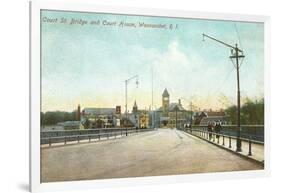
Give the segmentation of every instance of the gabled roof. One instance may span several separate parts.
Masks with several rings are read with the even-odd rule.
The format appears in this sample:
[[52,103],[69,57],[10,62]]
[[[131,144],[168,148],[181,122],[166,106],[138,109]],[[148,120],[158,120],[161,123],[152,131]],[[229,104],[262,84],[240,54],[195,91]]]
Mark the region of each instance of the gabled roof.
[[221,111],[210,111],[208,113],[207,111],[207,115],[210,117],[211,116],[224,116],[227,114],[225,112]]
[[86,115],[88,114],[93,115],[110,115],[115,113],[115,108],[84,108],[84,110],[83,110]]
[[201,120],[199,125],[207,125],[209,121],[210,122],[225,121],[227,120],[227,117],[225,116],[214,116],[210,117],[203,117],[202,120]]
[[202,111],[199,115],[200,116],[205,117],[203,116],[207,117],[209,115],[207,113]]
[[[178,109],[178,111],[186,111],[182,106],[181,104],[175,103],[170,103],[169,106],[169,111],[176,111],[176,106]],[[156,110],[158,111],[163,111],[163,107],[161,107]]]
[[226,116],[226,113],[222,111],[200,111],[202,112],[197,112],[196,111],[195,116],[200,116],[204,117],[205,116],[209,117],[220,116]]
[[186,110],[182,107],[183,106],[177,103],[170,103],[169,107],[169,111],[176,111],[176,109],[177,107],[178,109],[177,110],[180,111],[184,111]]

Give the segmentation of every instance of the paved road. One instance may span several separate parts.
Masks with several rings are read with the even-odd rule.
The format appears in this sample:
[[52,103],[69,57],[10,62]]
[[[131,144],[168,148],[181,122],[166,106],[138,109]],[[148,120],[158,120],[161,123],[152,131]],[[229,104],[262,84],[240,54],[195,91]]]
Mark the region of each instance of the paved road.
[[42,182],[77,180],[102,179],[110,178],[131,177],[145,176],[168,175],[197,173],[230,171],[245,170],[254,170],[263,169],[263,167],[255,163],[240,157],[181,131],[168,129],[160,129],[157,131],[152,131],[118,139],[105,141],[94,143],[88,143],[47,148],[43,148],[41,157],[42,163]]

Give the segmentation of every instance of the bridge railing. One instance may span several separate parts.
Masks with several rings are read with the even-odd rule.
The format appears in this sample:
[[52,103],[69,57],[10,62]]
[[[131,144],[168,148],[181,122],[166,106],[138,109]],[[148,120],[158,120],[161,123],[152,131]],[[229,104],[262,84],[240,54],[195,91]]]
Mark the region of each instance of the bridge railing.
[[151,131],[155,129],[147,129],[125,128],[111,128],[109,129],[98,129],[72,130],[50,131],[42,131],[41,134],[41,145],[47,144],[50,146],[55,143],[62,143],[66,144],[69,142],[75,142],[80,143],[80,141],[85,140],[83,141],[87,140],[90,142],[94,140],[97,141],[108,139],[132,135],[134,133],[138,133],[142,132]]
[[[199,137],[209,141],[216,144],[224,146],[230,149],[233,147],[233,142],[237,140],[237,136],[226,134],[222,132],[220,133],[216,132],[212,132],[208,131],[206,127],[199,128],[197,127],[195,127],[190,128],[184,128],[178,129],[183,131]],[[252,144],[258,144],[264,146],[264,142],[262,141],[255,140],[251,135],[246,136],[245,134],[244,136],[240,137],[241,141],[249,145],[246,147],[248,152],[248,156],[252,156],[253,155],[252,150]]]
[[[241,125],[241,137],[243,138],[247,138],[251,137],[251,139],[257,141],[264,142],[264,125]],[[235,125],[222,125],[221,133],[225,135],[236,136],[237,134],[237,126]],[[207,125],[196,125],[191,127],[194,129],[198,129],[207,131]]]

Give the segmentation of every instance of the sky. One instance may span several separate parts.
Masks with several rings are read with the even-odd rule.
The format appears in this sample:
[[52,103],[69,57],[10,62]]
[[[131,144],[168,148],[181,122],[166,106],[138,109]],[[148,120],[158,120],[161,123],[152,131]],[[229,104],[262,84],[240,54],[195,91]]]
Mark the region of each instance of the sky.
[[[133,78],[128,84],[128,110],[131,110],[136,99],[139,109],[155,109],[161,106],[163,92],[166,87],[170,95],[170,102],[177,102],[180,98],[183,105],[187,110],[191,101],[196,108],[205,109],[220,109],[236,103],[237,86],[236,81],[236,70],[229,57],[232,51],[225,46],[207,38],[203,41],[202,32],[232,45],[237,44],[244,52],[245,57],[240,67],[241,96],[242,100],[248,97],[255,100],[264,97],[264,25],[260,23],[254,23],[227,21],[156,17],[94,13],[70,12],[41,10],[41,90],[42,100],[41,108],[42,112],[51,111],[73,111],[80,104],[82,108],[89,107],[113,107],[120,105],[124,113],[125,99],[125,80],[137,75],[139,84]],[[157,25],[157,27],[140,27],[142,23]],[[153,91],[153,106],[152,103],[152,87]]]

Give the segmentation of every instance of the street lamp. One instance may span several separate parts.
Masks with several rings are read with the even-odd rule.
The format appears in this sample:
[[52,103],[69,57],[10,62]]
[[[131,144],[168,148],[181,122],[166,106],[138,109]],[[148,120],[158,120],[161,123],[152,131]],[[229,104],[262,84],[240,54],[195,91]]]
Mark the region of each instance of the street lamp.
[[[206,37],[210,39],[226,46],[227,47],[231,48],[231,54],[230,58],[234,65],[237,71],[237,135],[236,150],[237,152],[241,152],[242,151],[241,136],[241,132],[240,113],[240,84],[239,69],[243,59],[245,57],[242,50],[238,48],[237,44],[235,44],[235,46],[230,45],[222,41],[212,37],[205,34],[203,34],[203,42],[205,37]],[[239,66],[239,62],[240,60],[240,64]]]
[[178,129],[177,126],[177,113],[179,109],[177,105],[176,105],[174,109],[175,109],[176,113],[176,129]]

